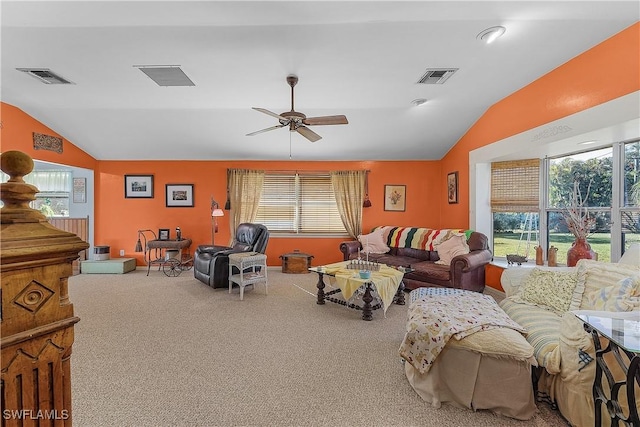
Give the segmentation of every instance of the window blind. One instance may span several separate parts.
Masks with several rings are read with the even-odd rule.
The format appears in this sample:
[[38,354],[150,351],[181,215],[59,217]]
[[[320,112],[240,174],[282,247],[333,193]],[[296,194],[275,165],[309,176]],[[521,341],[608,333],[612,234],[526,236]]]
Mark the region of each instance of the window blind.
[[330,175],[325,173],[319,174],[312,173],[306,174],[293,173],[289,174],[271,174],[267,173],[264,178],[263,192],[258,211],[256,222],[262,223],[272,232],[304,234],[342,234],[346,233],[336,206]]
[[513,161],[497,162],[491,164],[491,208],[493,212],[539,212],[539,179],[540,159],[530,159]]

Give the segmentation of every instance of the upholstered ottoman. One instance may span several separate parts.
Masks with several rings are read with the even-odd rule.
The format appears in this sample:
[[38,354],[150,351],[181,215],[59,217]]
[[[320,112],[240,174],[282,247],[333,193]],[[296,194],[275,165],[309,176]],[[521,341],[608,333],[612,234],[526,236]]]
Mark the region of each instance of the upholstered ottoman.
[[[459,340],[453,337],[448,340],[440,352],[430,364],[428,371],[424,372],[415,366],[421,366],[406,350],[407,336],[399,351],[404,360],[405,374],[410,384],[422,399],[437,407],[444,403],[476,410],[489,410],[500,415],[523,420],[530,419],[536,411],[534,396],[531,380],[531,365],[537,365],[533,353],[533,349],[519,331],[505,327],[497,327],[473,333]],[[470,291],[438,288],[420,288],[410,292],[409,315],[407,330],[414,329],[421,316],[415,316],[416,310],[428,309],[428,304],[440,295],[448,295],[449,300]]]
[[136,262],[135,258],[118,258],[99,261],[82,261],[81,264],[80,270],[82,274],[123,274],[136,270]]

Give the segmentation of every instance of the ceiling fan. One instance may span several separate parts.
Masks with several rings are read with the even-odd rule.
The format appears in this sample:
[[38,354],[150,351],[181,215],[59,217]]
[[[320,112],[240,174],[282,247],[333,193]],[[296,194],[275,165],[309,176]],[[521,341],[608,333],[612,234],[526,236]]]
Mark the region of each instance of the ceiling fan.
[[262,108],[252,107],[255,110],[279,119],[280,124],[275,126],[270,127],[247,134],[247,136],[251,136],[287,126],[291,132],[297,132],[312,142],[319,141],[322,137],[306,126],[349,124],[345,115],[322,116],[307,118],[305,114],[294,111],[294,87],[298,81],[298,77],[294,75],[290,75],[285,79],[291,88],[291,110],[278,114]]

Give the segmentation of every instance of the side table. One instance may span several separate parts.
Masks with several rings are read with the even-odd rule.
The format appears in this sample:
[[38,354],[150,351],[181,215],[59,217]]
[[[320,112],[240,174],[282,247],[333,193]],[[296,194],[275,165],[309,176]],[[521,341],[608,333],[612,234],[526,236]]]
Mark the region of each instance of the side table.
[[178,276],[184,270],[189,270],[193,264],[193,259],[190,254],[189,250],[192,240],[188,238],[183,238],[179,240],[148,240],[145,250],[145,261],[147,264],[147,277],[152,265],[158,265],[158,268],[162,267],[164,273],[168,276]]
[[[596,369],[593,387],[595,426],[602,426],[602,404],[607,409],[606,413],[611,419],[611,425],[616,426],[621,422],[625,425],[640,426],[640,421],[637,403],[636,390],[640,385],[640,317],[637,312],[598,312],[578,311],[574,314],[583,322],[585,331],[591,334],[594,342],[596,358]],[[626,378],[615,378],[604,357],[607,353],[611,353],[622,372],[626,373]],[[626,399],[629,414],[625,415],[619,400]],[[604,338],[609,342],[605,349],[601,347],[600,337]],[[603,375],[606,379],[607,390],[605,390],[603,383]]]
[[[262,282],[265,286],[265,294],[267,294],[267,274],[266,255],[255,252],[242,252],[229,254],[229,294],[232,290],[233,283],[238,283],[240,290],[240,300],[243,300],[244,288],[248,285],[254,285]],[[234,268],[239,272],[234,274]]]

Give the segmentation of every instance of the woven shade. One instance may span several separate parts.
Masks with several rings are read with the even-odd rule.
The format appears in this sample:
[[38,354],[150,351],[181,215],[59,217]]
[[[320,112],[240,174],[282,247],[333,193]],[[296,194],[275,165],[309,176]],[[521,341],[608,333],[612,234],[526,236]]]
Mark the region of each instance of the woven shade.
[[529,160],[523,160],[500,162],[492,163],[491,172],[491,208],[493,212],[538,212],[539,208],[539,179],[540,159],[531,159]]

